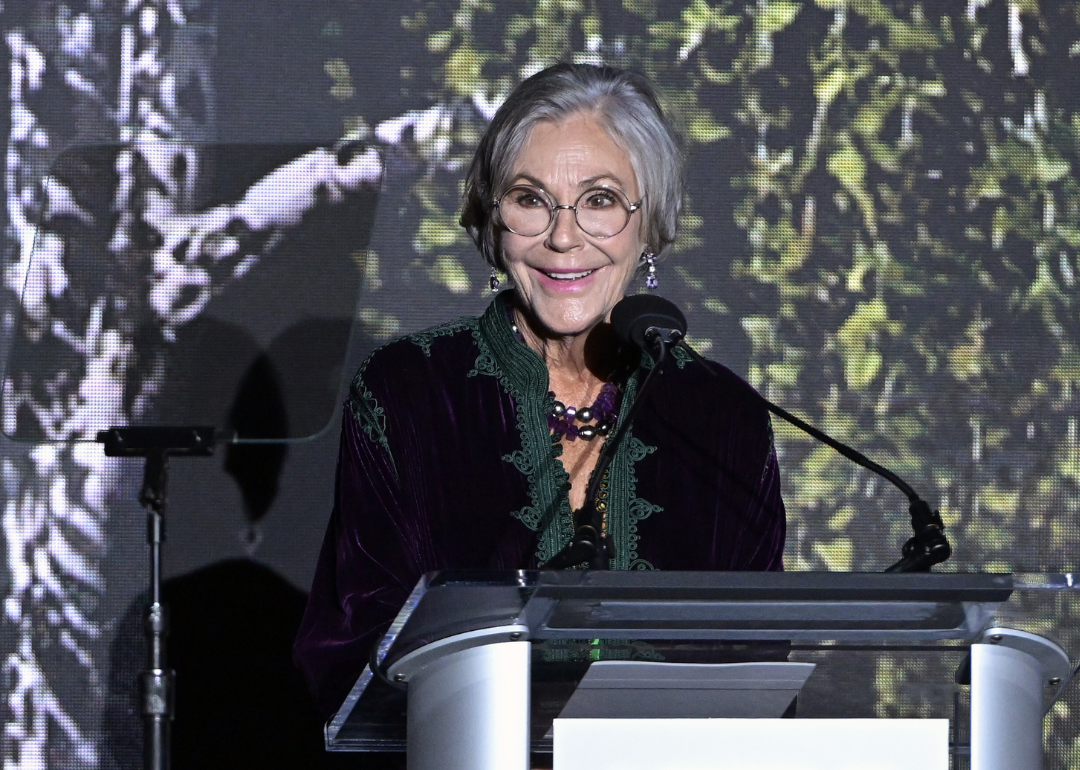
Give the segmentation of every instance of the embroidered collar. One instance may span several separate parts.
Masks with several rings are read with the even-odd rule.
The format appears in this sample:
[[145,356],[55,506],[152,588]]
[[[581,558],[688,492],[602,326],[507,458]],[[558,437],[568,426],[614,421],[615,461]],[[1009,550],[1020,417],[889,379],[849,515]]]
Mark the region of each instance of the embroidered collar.
[[[528,477],[531,504],[512,514],[539,534],[537,561],[543,565],[572,538],[573,528],[569,499],[569,476],[558,459],[562,451],[562,444],[552,443],[546,417],[553,405],[547,368],[540,356],[518,339],[507,316],[513,292],[504,292],[497,296],[479,320],[475,334],[480,353],[471,376],[482,374],[496,376],[514,402],[522,448],[503,457]],[[637,522],[662,509],[637,497],[634,465],[655,449],[634,438],[631,431],[617,450],[609,469],[606,496],[608,532],[613,542],[612,569],[649,569],[651,565],[637,556]],[[623,389],[623,406],[627,409],[638,389],[642,371],[639,364],[631,370]]]

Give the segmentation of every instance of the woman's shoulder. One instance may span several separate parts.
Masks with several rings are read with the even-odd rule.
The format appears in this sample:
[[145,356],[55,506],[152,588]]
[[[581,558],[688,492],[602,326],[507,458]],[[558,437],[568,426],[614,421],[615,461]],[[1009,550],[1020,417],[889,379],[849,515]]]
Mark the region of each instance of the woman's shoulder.
[[445,390],[454,379],[464,377],[477,357],[474,331],[477,327],[478,318],[466,316],[416,332],[399,336],[374,349],[363,361],[352,380],[345,406],[366,428],[384,436],[387,409],[394,405],[409,404],[440,389]]
[[742,377],[721,363],[706,359],[694,359],[686,351],[675,347],[671,360],[665,367],[664,377],[656,385],[657,389],[665,388],[670,391],[667,400],[672,404],[680,404],[686,409],[699,413],[703,410],[713,411],[718,409],[727,413],[754,419],[767,419],[767,410],[764,400],[754,387]]
[[478,318],[474,316],[465,316],[421,330],[401,335],[374,349],[366,358],[357,371],[356,379],[368,378],[386,373],[400,373],[415,365],[429,366],[433,363],[449,358],[454,359],[466,348],[475,346],[474,333],[478,326]]
[[735,395],[746,397],[755,400],[760,400],[760,396],[751,384],[738,374],[723,364],[704,357],[696,358],[681,347],[675,347],[672,351],[670,364],[666,367],[682,384],[692,387],[705,387],[711,390],[723,390]]

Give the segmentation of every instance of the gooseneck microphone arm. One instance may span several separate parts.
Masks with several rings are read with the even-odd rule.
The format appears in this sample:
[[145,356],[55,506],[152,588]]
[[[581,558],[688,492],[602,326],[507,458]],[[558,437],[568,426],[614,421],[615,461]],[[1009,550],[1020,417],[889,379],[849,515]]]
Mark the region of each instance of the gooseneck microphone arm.
[[[829,446],[846,458],[887,480],[908,497],[909,511],[914,535],[902,546],[902,558],[884,571],[889,572],[912,572],[927,571],[933,566],[943,562],[951,556],[951,547],[944,533],[944,524],[939,513],[920,497],[910,485],[892,471],[871,460],[853,448],[835,439],[763,397],[759,395],[760,400],[769,411],[816,439]],[[680,346],[716,377],[717,374],[698,353],[681,341]]]
[[[575,535],[570,544],[544,565],[549,568],[557,569],[576,565],[588,560],[593,568],[607,567],[607,543],[602,534],[602,512],[596,509],[595,496],[603,476],[627,430],[647,388],[651,385],[670,346],[678,345],[715,377],[720,375],[709,363],[683,341],[687,326],[685,317],[672,302],[654,295],[636,295],[622,299],[611,311],[611,325],[621,338],[653,354],[656,362],[613,438],[605,444],[588,488],[585,505],[575,513]],[[762,403],[769,411],[840,453],[844,457],[889,481],[908,497],[913,536],[904,543],[901,560],[887,568],[884,572],[908,572],[925,571],[951,557],[951,547],[944,533],[944,524],[938,511],[932,509],[906,482],[893,472],[759,395]]]
[[544,569],[565,569],[588,561],[590,569],[607,569],[609,565],[609,554],[608,541],[603,532],[603,511],[596,506],[596,497],[605,473],[629,429],[635,415],[643,402],[643,396],[650,388],[667,356],[668,340],[660,337],[657,341],[658,348],[655,362],[636,394],[632,406],[618,419],[618,426],[610,440],[606,441],[599,456],[586,491],[583,507],[574,511],[574,535],[570,543],[544,564]]

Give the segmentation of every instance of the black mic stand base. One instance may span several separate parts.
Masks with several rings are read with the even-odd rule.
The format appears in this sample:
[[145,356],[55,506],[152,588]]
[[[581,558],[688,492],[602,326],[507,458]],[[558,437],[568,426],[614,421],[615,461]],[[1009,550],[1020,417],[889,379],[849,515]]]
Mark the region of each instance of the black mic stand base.
[[567,569],[589,561],[591,566],[599,553],[606,553],[606,548],[602,548],[601,539],[592,524],[585,524],[577,528],[573,540],[564,548],[543,565],[543,569],[560,570]]
[[[943,542],[929,547],[916,535],[909,539],[902,548],[903,558],[882,571],[888,573],[917,572],[929,572],[933,566],[945,562],[951,555],[951,548],[947,542]],[[944,541],[944,536],[938,533],[939,538]]]
[[935,565],[943,562],[951,556],[951,547],[944,533],[944,524],[938,511],[933,511],[926,502],[916,496],[911,500],[909,508],[912,527],[915,533],[902,547],[902,559],[887,568],[884,572],[927,572]]

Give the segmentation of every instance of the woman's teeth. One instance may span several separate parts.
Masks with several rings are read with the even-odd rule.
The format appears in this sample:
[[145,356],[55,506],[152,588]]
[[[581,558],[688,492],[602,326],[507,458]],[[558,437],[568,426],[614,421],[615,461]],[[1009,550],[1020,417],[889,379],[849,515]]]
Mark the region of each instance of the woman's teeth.
[[549,278],[566,281],[575,280],[585,277],[591,274],[594,270],[588,270],[586,271],[571,273],[545,273]]

